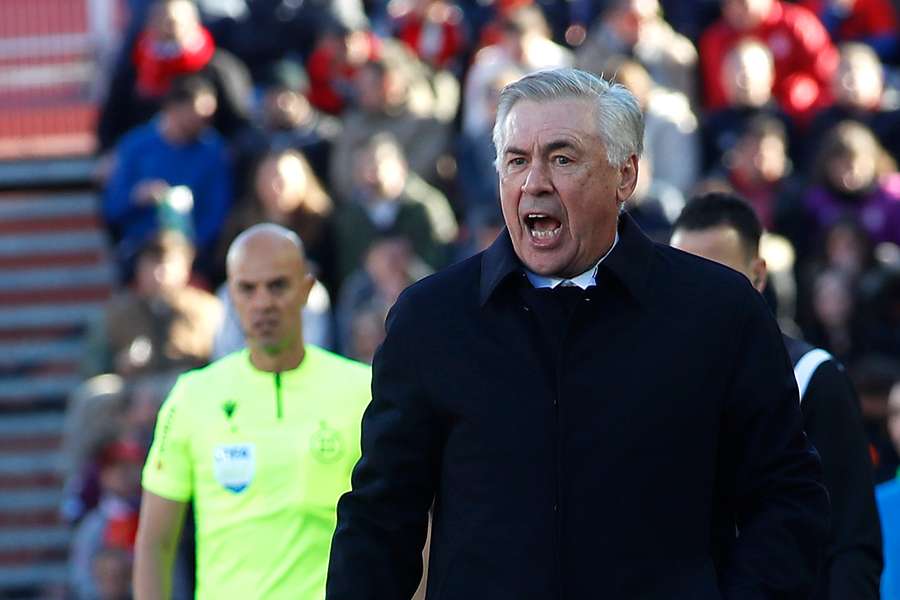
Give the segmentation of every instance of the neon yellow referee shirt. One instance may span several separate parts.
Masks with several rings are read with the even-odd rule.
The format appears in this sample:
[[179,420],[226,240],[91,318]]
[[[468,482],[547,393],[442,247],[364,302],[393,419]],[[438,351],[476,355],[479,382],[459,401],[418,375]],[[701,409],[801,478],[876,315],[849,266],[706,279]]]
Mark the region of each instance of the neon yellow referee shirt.
[[297,369],[278,374],[261,371],[252,366],[247,349],[228,356],[204,368],[182,375],[161,408],[154,440],[143,473],[143,488],[171,501],[194,501],[197,552],[196,599],[318,600],[323,598],[331,540],[336,523],[336,504],[341,494],[350,489],[350,473],[360,454],[360,418],[370,398],[370,368],[307,344],[304,358]]

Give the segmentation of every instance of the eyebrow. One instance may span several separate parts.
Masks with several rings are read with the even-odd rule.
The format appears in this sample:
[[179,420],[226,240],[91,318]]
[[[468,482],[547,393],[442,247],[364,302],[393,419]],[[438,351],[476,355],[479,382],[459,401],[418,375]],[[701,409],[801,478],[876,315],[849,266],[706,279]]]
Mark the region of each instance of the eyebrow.
[[[565,149],[575,149],[576,145],[570,141],[566,140],[556,140],[550,142],[542,149],[544,153],[549,154],[556,150]],[[516,147],[508,146],[505,151],[505,154],[528,155],[527,151]]]

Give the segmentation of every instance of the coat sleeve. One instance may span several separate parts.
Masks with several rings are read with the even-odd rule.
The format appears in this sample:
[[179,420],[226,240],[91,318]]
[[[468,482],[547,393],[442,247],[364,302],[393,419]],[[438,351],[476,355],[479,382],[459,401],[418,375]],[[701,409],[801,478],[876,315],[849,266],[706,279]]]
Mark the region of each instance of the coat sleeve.
[[737,534],[720,567],[720,581],[724,599],[733,600],[780,598],[787,600],[807,600],[812,592],[829,531],[829,505],[818,457],[803,434],[796,382],[778,327],[760,295],[754,293],[740,299],[742,305],[731,375],[730,388],[724,399],[719,455],[719,478],[726,491],[734,518]]
[[851,598],[861,600],[877,600],[879,596],[879,579],[882,568],[881,537],[880,524],[875,500],[871,466],[866,439],[853,388],[845,372],[834,361],[825,361],[814,373],[801,405],[807,435],[820,454],[824,473],[824,481],[830,495],[832,510],[831,538],[817,598]]
[[352,489],[340,499],[337,509],[337,525],[331,549],[326,596],[327,600],[405,600],[412,597],[420,581],[422,570],[422,551],[426,536],[428,512],[435,493],[443,437],[441,425],[431,407],[422,380],[423,374],[418,365],[421,331],[411,322],[414,310],[405,292],[399,299],[387,318],[387,337],[375,356],[373,367],[372,400],[363,417],[361,440],[362,455],[352,474]]

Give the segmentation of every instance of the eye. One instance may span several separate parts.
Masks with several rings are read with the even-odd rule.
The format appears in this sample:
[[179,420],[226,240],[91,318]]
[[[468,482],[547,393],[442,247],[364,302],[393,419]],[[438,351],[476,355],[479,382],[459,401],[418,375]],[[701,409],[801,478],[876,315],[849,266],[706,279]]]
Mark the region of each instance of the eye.
[[558,165],[563,166],[571,163],[572,161],[566,156],[562,155],[558,155],[553,157],[553,162]]
[[526,164],[525,158],[520,156],[516,156],[509,160],[507,164],[512,167],[517,166],[522,166]]
[[282,279],[277,279],[269,283],[268,287],[271,292],[275,293],[279,293],[283,292],[287,289],[288,285],[287,279],[280,278]]

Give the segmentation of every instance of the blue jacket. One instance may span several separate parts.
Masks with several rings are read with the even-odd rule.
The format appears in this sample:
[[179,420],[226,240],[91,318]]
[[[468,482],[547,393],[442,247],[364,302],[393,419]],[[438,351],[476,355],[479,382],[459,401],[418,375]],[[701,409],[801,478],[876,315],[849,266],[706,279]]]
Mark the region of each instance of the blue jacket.
[[183,146],[173,146],[162,137],[157,119],[133,130],[123,138],[117,150],[115,168],[104,194],[102,210],[105,220],[112,225],[125,247],[135,250],[158,227],[156,207],[150,206],[137,206],[133,200],[133,191],[136,185],[145,180],[161,179],[173,186],[182,185],[191,189],[194,203],[191,215],[195,237],[194,242],[199,252],[211,251],[222,226],[232,200],[231,168],[227,160],[225,142],[213,129],[207,129],[197,141]]

